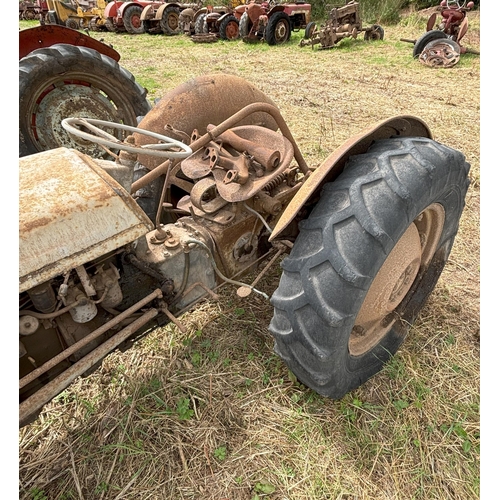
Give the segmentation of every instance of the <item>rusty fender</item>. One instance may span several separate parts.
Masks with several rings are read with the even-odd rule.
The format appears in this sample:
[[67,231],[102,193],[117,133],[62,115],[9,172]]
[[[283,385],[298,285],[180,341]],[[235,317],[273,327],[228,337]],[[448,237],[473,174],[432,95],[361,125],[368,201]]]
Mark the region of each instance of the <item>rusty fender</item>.
[[407,137],[423,137],[433,139],[429,127],[417,117],[402,115],[385,120],[365,129],[358,134],[352,137],[328,156],[324,162],[309,176],[291,201],[287,206],[275,227],[269,239],[271,241],[277,237],[294,219],[308,200],[321,190],[323,185],[334,180],[342,171],[349,157],[365,153],[374,141],[398,136]]
[[120,54],[111,47],[83,33],[64,26],[54,25],[43,25],[19,31],[19,60],[26,56],[31,52],[39,48],[49,47],[57,43],[62,43],[91,48],[113,59],[118,62],[120,59]]

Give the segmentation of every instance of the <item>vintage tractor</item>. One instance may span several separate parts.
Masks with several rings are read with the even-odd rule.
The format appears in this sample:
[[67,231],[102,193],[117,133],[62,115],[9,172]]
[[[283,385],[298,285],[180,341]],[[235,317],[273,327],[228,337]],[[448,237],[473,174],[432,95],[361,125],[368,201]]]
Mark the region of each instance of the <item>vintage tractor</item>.
[[180,19],[182,12],[187,9],[190,11],[196,12],[200,8],[200,4],[196,3],[185,4],[181,3],[166,2],[161,4],[154,3],[145,7],[141,14],[140,19],[145,32],[151,34],[157,34],[162,33],[168,35],[176,35],[182,33],[183,29]]
[[[222,73],[198,77],[168,92],[136,127],[85,117],[64,116],[61,127],[68,134],[67,145],[92,145],[114,154],[114,160],[97,159],[70,146],[28,155],[19,160],[19,308],[20,426],[35,418],[40,409],[79,376],[89,374],[110,351],[131,346],[130,340],[157,325],[172,321],[185,332],[180,316],[204,299],[215,299],[219,285],[234,286],[242,301],[252,292],[266,303],[270,298],[259,289],[259,281],[282,256],[283,275],[269,303],[275,313],[268,327],[275,340],[275,350],[299,380],[322,395],[337,399],[366,381],[395,353],[435,285],[450,254],[465,201],[469,167],[463,154],[433,140],[426,124],[414,116],[397,116],[368,127],[329,155],[320,166],[311,171],[278,107],[265,95],[242,78]],[[112,128],[129,135],[123,141],[110,134]],[[254,272],[252,282],[244,281],[248,272]]]
[[68,116],[83,116],[130,125],[137,125],[138,117],[146,115],[151,106],[146,98],[147,91],[136,82],[132,74],[119,65],[120,55],[116,50],[78,31],[57,25],[44,25],[19,31],[19,155],[24,156],[62,146],[76,149],[96,157],[109,157],[102,148],[69,136],[61,126],[61,121]]
[[[461,41],[468,30],[468,19],[467,14],[474,6],[474,2],[465,0],[461,1],[457,0],[442,0],[436,12],[432,13],[427,22],[426,31],[418,40],[401,39],[401,41],[409,42],[414,44],[413,53],[413,57],[418,59],[423,63],[432,67],[451,67],[458,63],[461,54],[470,53],[479,55],[479,52],[465,47],[461,45]],[[438,13],[442,15],[438,21]]]
[[305,29],[304,38],[299,42],[299,47],[310,46],[313,48],[317,45],[322,49],[328,49],[333,47],[338,43],[345,38],[351,38],[356,39],[359,34],[364,32],[364,38],[366,41],[379,40],[383,40],[384,36],[384,29],[380,26],[375,24],[367,27],[363,27],[360,12],[359,3],[354,1],[348,1],[345,6],[335,7],[331,9],[328,21],[318,29],[315,22],[309,22]]
[[71,0],[71,2],[65,2],[61,0],[47,0],[47,6],[48,10],[46,15],[43,20],[41,18],[41,24],[61,25],[75,30],[88,28],[95,31],[106,30],[104,12],[106,5],[106,0],[98,0],[95,7],[84,8],[83,3],[76,0]]
[[[235,40],[239,38],[239,25],[240,13],[236,11],[233,7],[224,7],[226,6],[216,7],[209,6],[196,13],[194,20],[194,33],[192,36],[192,41],[200,42],[215,41],[219,39],[226,40]],[[235,4],[240,4],[237,2],[232,2]]]
[[277,45],[285,43],[290,40],[291,32],[304,29],[311,20],[311,5],[303,2],[276,4],[272,2],[264,2],[260,3],[252,1],[250,3],[237,7],[235,10],[239,18],[239,36],[246,42],[266,41],[270,45]]
[[127,32],[130,34],[143,34],[145,30],[141,17],[144,9],[152,6],[156,8],[162,7],[163,1],[138,1],[134,0],[130,1],[125,1],[119,0],[110,2],[107,4],[104,15],[106,20],[105,23],[108,30],[114,32]]

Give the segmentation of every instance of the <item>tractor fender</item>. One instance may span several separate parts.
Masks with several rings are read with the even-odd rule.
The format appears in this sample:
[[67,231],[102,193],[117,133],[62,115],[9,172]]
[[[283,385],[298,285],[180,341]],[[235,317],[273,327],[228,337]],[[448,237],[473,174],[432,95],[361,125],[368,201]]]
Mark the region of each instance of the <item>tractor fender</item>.
[[141,21],[148,20],[156,20],[161,19],[161,15],[158,19],[157,13],[155,10],[155,6],[153,5],[148,5],[142,10],[140,18]]
[[247,9],[247,5],[238,5],[234,10],[236,17],[241,17],[243,14]]
[[276,5],[272,9],[271,8],[267,14],[268,18],[270,18],[272,14],[276,13],[277,12],[285,11],[285,6],[281,5]]
[[119,7],[124,3],[121,1],[113,1],[109,3],[108,3],[105,8],[103,17],[107,19],[108,18],[113,18],[117,16],[117,14]]
[[209,10],[205,7],[196,11],[194,16],[193,21],[195,22],[199,17],[200,16],[207,13],[208,11]]
[[421,119],[407,115],[403,115],[384,120],[363,130],[358,134],[352,137],[328,156],[319,167],[312,172],[287,206],[274,228],[269,241],[274,239],[293,221],[306,202],[317,194],[325,183],[333,181],[342,171],[349,157],[365,153],[374,141],[399,136],[423,137],[432,139],[431,131]]
[[128,1],[121,4],[118,9],[118,17],[119,17],[123,18],[125,11],[129,9],[132,5],[141,7],[142,10],[144,6],[140,4],[142,3],[132,1],[128,2]]
[[180,4],[174,2],[170,2],[168,3],[163,3],[157,10],[155,19],[157,20],[161,20],[163,15],[164,10],[169,7],[178,7],[180,11],[182,8]]
[[219,26],[222,21],[226,18],[231,15],[234,15],[231,13],[227,12],[220,15],[221,16],[216,19],[216,25]]
[[83,33],[64,26],[54,25],[41,25],[35,27],[26,29],[19,31],[19,59],[21,59],[36,49],[49,47],[58,43],[62,43],[90,48],[113,59],[118,62],[120,59],[120,54],[115,50],[109,46]]

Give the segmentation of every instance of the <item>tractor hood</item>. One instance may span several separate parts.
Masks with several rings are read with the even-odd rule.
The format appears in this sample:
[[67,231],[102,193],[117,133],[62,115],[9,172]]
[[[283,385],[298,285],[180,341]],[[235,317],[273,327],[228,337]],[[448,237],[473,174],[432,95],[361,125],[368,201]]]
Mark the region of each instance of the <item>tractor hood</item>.
[[59,148],[19,159],[19,273],[20,293],[131,242],[154,228],[152,223],[126,190],[89,157],[68,148]]

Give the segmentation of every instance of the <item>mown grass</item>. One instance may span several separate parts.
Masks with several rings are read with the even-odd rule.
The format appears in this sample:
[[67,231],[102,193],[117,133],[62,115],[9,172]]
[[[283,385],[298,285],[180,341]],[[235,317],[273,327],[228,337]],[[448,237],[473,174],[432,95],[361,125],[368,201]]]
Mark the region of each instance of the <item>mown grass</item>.
[[[361,39],[344,41],[332,50],[320,51],[297,47],[302,34],[294,32],[291,42],[281,47],[233,42],[194,44],[189,38],[105,33],[96,35],[119,50],[122,64],[147,88],[152,102],[180,83],[201,74],[222,72],[242,76],[267,93],[279,106],[309,165],[315,166],[344,141],[370,123],[399,114],[411,114],[425,119],[437,140],[463,151],[471,165],[471,186],[455,245],[443,275],[400,351],[379,374],[339,401],[328,400],[300,385],[275,354],[267,327],[273,311],[259,295],[240,300],[231,288],[222,288],[220,302],[206,302],[181,318],[188,331],[184,333],[171,324],[151,332],[127,351],[112,353],[92,376],[80,379],[45,407],[38,420],[19,431],[19,498],[24,499],[269,499],[472,500],[480,497],[479,296],[479,212],[480,190],[479,104],[479,57],[465,53],[453,69],[429,69],[411,58],[411,46],[399,38],[416,38],[424,31],[425,17],[414,15],[396,25],[385,26],[386,39],[369,45]],[[276,266],[257,287],[271,296],[278,283],[280,271]],[[479,16],[473,17],[465,43],[479,49]]]

